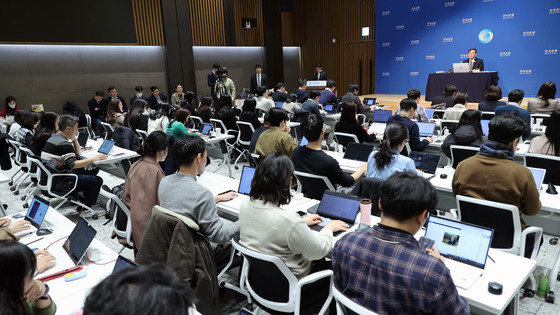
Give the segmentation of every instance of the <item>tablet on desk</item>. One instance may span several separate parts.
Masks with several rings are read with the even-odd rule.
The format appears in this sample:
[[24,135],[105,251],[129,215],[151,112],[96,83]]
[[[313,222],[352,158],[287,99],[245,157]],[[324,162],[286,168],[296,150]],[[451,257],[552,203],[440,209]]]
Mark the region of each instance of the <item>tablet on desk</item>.
[[427,118],[431,120],[432,119],[433,119],[434,110],[432,109],[425,109],[425,111]]
[[28,209],[25,219],[30,222],[32,226],[38,229],[40,228],[43,222],[50,205],[50,203],[39,196],[35,195]]
[[337,110],[334,109],[334,105],[330,104],[326,104],[325,106],[324,104],[324,110],[329,113],[332,113]]
[[299,146],[304,146],[308,144],[308,140],[304,137],[303,136],[300,142]]
[[282,108],[284,103],[285,102],[275,102],[275,107],[278,108]]
[[80,219],[73,230],[70,235],[62,246],[64,250],[68,255],[72,261],[75,266],[79,264],[97,233],[97,232],[84,218],[80,218]]
[[136,263],[120,255],[119,255],[117,259],[112,272],[114,273],[125,269],[134,268],[138,266]]
[[255,168],[244,165],[243,167],[241,176],[238,189],[238,193],[246,195],[249,195],[251,190],[251,183],[255,173]]
[[535,181],[536,186],[538,191],[540,191],[542,184],[543,184],[546,172],[546,169],[536,168],[528,167],[528,168],[531,172]]
[[85,148],[87,144],[88,139],[89,137],[87,133],[80,132],[77,139],[79,144],[81,148]]
[[490,120],[481,120],[481,125],[483,134],[486,136],[488,136],[489,130],[489,124]]
[[435,123],[417,122],[416,123],[419,128],[419,136],[422,137],[432,137],[434,133],[435,127]]
[[372,144],[364,144],[351,142],[347,144],[347,149],[344,155],[344,159],[356,160],[358,161],[367,162],[368,158],[372,151],[373,151],[374,147]]
[[310,228],[316,231],[320,231],[325,226],[332,220],[340,220],[351,226],[354,224],[357,215],[360,209],[360,198],[355,196],[335,192],[326,190],[324,193],[320,203],[317,209],[317,214],[321,216],[322,222],[316,225],[310,226]]

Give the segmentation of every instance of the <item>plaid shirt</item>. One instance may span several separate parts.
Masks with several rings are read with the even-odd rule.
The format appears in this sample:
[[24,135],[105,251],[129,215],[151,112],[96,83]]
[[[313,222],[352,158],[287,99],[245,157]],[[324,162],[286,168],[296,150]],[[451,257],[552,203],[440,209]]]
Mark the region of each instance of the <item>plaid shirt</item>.
[[336,243],[332,253],[333,267],[336,287],[347,297],[371,310],[381,314],[469,314],[469,307],[466,301],[459,296],[449,271],[442,261],[420,250],[417,242],[412,235],[404,231],[380,225],[363,232],[349,233]]

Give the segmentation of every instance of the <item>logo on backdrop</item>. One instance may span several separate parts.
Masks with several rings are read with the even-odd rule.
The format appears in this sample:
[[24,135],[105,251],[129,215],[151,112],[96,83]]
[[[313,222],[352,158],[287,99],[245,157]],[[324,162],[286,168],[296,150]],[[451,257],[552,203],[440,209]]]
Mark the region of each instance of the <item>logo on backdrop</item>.
[[453,37],[444,37],[443,40],[444,43],[449,43],[453,42]]
[[404,30],[405,28],[405,26],[403,25],[396,25],[396,30]]
[[483,29],[483,30],[479,32],[478,37],[480,43],[486,44],[493,40],[493,36],[494,36],[492,31],[489,29]]
[[436,22],[434,21],[430,22],[427,22],[427,27],[435,27],[436,26]]
[[548,49],[544,51],[544,54],[547,55],[557,55],[558,53],[558,49]]
[[382,43],[382,47],[389,47],[390,45],[390,43],[388,42],[384,42],[386,43]]
[[417,72],[410,72],[410,76],[418,76],[419,73]]
[[504,14],[502,15],[502,19],[513,19],[515,15],[514,13],[510,13],[508,14]]
[[523,33],[523,37],[534,37],[535,35],[535,31],[524,31]]
[[444,7],[453,7],[455,4],[455,2],[446,2],[445,4],[444,2]]
[[395,61],[403,61],[404,59],[404,57],[397,57],[396,56]]
[[528,69],[530,70],[520,70],[520,75],[530,75],[532,71],[533,70]]
[[468,54],[461,54],[460,57],[462,59],[468,58]]
[[426,60],[434,60],[435,59],[435,55],[426,55]]
[[390,11],[382,11],[382,16],[386,16],[390,15]]
[[511,56],[511,52],[509,51],[505,52],[499,52],[499,57],[509,57]]
[[462,23],[465,24],[472,23],[472,18],[464,18],[463,20],[462,18]]
[[418,40],[411,40],[410,43],[412,45],[418,45],[420,41]]
[[411,10],[412,12],[416,12],[420,11],[420,6],[414,6],[416,7],[411,7]]
[[552,8],[549,10],[549,14],[560,14],[560,8]]
[[388,72],[384,72],[383,71],[382,76],[386,77],[390,76],[390,73]]

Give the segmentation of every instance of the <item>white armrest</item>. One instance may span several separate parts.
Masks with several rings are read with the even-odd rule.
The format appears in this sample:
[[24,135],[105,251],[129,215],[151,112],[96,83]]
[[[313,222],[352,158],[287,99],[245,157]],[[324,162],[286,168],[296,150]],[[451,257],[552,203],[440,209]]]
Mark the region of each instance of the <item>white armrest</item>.
[[453,221],[454,220],[460,221],[458,209],[457,209],[453,208],[455,209],[450,209],[449,212],[451,213],[452,217]]
[[526,245],[527,236],[534,233],[535,235],[532,253],[531,254],[530,259],[536,259],[538,252],[539,247],[543,232],[543,228],[539,227],[532,226],[530,227],[526,227],[522,232],[521,236],[520,249],[519,256],[524,257],[524,256]]

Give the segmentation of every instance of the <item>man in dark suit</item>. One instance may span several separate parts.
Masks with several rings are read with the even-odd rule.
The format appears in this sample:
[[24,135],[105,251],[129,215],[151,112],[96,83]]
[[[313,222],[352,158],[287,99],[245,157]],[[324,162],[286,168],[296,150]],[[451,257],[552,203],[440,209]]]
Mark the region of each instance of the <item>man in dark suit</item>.
[[312,76],[312,80],[327,80],[327,74],[326,72],[322,70],[322,68],[321,64],[317,64],[315,73]]
[[105,118],[107,111],[107,104],[104,98],[104,91],[95,91],[94,98],[88,101],[88,108],[91,119],[92,128],[93,128],[101,133],[104,131],[101,125],[101,122],[105,122]]
[[217,72],[220,67],[221,67],[219,64],[215,63],[212,68],[212,71],[208,74],[207,79],[207,85],[209,86],[211,95],[215,95],[215,84],[218,77],[217,76]]
[[268,82],[267,77],[266,75],[262,73],[262,68],[260,64],[255,65],[255,74],[251,76],[250,83],[250,93],[252,94],[256,94],[257,90],[258,87],[262,86],[266,88],[268,88]]
[[156,86],[153,86],[149,89],[151,89],[152,94],[149,96],[147,101],[149,106],[152,110],[156,110],[159,103],[167,103],[167,99],[165,95],[158,90],[160,89]]
[[336,88],[336,84],[334,80],[328,80],[327,83],[327,88],[320,93],[320,97],[318,101],[318,103],[323,105],[323,107],[326,105],[333,105],[333,111],[338,112],[339,102],[337,97],[335,93]]
[[272,96],[273,101],[276,102],[286,102],[288,98],[288,94],[284,83],[278,83],[276,86],[276,91]]
[[118,100],[122,103],[123,113],[126,113],[128,110],[128,108],[125,101],[123,97],[119,96],[118,97],[118,93],[116,87],[112,86],[111,86],[108,88],[109,96],[105,101],[107,105],[108,104],[113,100]]
[[143,87],[141,86],[136,86],[135,89],[135,95],[130,98],[130,101],[131,107],[136,99],[141,99],[145,101],[147,101],[147,97],[143,95]]
[[471,48],[468,52],[469,59],[462,61],[462,63],[469,63],[469,68],[472,72],[472,70],[484,71],[484,63],[482,59],[478,58],[476,58],[477,52],[476,48]]

